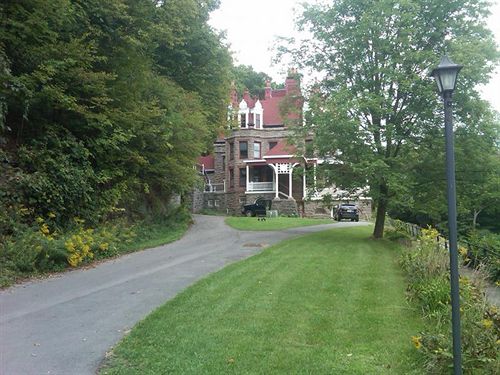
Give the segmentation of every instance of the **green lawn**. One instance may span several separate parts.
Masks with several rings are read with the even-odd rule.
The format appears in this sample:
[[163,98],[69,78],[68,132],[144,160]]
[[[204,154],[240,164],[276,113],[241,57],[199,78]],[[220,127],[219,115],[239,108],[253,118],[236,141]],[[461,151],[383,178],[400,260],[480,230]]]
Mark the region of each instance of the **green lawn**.
[[229,217],[224,221],[230,226],[239,230],[262,231],[272,231],[304,226],[307,226],[323,224],[331,224],[335,222],[331,219],[296,218],[284,217],[267,218],[266,221],[260,221],[255,217]]
[[416,352],[410,338],[420,330],[419,314],[405,301],[405,283],[397,262],[397,244],[369,239],[371,230],[368,226],[345,229],[336,229],[282,242],[249,259],[229,266],[192,286],[139,323],[117,347],[101,369],[99,374],[367,374],[421,374]]

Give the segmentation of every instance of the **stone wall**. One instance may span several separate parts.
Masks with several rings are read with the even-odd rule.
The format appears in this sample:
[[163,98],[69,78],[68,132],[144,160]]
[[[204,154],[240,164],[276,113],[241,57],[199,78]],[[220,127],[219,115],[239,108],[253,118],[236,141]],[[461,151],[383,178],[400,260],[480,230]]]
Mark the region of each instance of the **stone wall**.
[[[309,200],[305,201],[300,205],[302,210],[301,214],[306,217],[327,218],[332,217],[331,210],[323,204],[322,200]],[[372,203],[371,199],[367,198],[362,198],[358,200],[344,201],[333,201],[333,205],[334,207],[342,203],[352,203],[358,205],[360,220],[371,221],[372,213]],[[335,208],[332,210],[335,211]]]
[[194,213],[199,213],[204,207],[204,192],[200,189],[195,189],[190,193],[192,194],[187,194],[186,199],[186,204],[188,208],[189,206],[190,211]]
[[272,204],[272,210],[276,210],[278,211],[278,215],[287,216],[296,216],[298,215],[298,211],[297,202],[293,199],[281,199],[277,198],[279,199],[273,199]]
[[324,205],[322,201],[312,201],[303,201],[301,206],[302,210],[301,214],[305,217],[324,218],[331,218],[331,210]]
[[203,208],[209,210],[217,211],[223,213],[227,213],[227,198],[225,192],[205,192],[203,198]]

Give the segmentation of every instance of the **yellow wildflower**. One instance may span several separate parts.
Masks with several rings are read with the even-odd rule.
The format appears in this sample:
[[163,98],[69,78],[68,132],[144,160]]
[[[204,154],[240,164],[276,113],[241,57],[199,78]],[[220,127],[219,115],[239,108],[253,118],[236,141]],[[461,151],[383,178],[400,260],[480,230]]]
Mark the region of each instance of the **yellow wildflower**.
[[48,217],[51,218],[55,218],[56,216],[56,214],[52,212],[50,212],[49,214],[48,212]]
[[470,281],[468,277],[466,276],[460,276],[459,279],[459,283],[463,285],[469,285],[470,283]]
[[41,217],[37,217],[36,220],[36,222],[40,224],[44,223],[44,219]]
[[19,207],[19,214],[22,216],[24,216],[28,214],[29,213],[29,209],[23,206],[22,205],[20,209]]
[[411,340],[414,345],[416,349],[420,349],[422,347],[422,343],[421,341],[422,337],[420,336],[412,336]]
[[109,249],[109,244],[107,243],[102,243],[99,245],[99,249],[102,251],[105,251]]
[[50,231],[48,226],[45,222],[44,224],[42,224],[40,228],[40,232],[45,236],[46,236],[50,234]]
[[493,321],[489,319],[483,319],[481,322],[484,327],[488,329],[490,329],[493,325]]

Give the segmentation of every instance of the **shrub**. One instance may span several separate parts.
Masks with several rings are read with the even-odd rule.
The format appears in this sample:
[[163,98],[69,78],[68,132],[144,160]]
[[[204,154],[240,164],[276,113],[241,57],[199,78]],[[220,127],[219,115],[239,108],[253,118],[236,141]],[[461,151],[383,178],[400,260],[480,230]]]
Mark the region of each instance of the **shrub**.
[[[409,283],[409,296],[417,301],[421,306],[425,320],[426,329],[412,338],[413,343],[423,356],[426,370],[430,373],[448,373],[452,363],[451,316],[449,274],[449,254],[445,249],[437,244],[435,238],[438,232],[432,229],[422,230],[422,235],[413,246],[407,249],[402,257],[402,265],[406,272]],[[478,285],[465,277],[460,277],[460,284],[462,344],[463,365],[464,373],[471,373],[494,374],[498,373],[500,360],[498,352],[500,329],[499,315],[495,307],[489,306],[484,299],[484,295]]]
[[496,282],[500,281],[500,235],[489,232],[479,232],[475,231],[470,233],[467,239],[467,255],[470,260],[472,266],[477,267],[480,263],[484,264],[491,280]]

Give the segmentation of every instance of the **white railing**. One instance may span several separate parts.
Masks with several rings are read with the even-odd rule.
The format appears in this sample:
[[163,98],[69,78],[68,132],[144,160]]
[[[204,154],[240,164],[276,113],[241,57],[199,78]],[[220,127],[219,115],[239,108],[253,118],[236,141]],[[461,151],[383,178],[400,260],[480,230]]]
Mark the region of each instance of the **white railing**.
[[205,192],[225,192],[226,190],[225,181],[222,183],[209,183],[205,185]]
[[274,186],[273,182],[248,182],[247,191],[274,191]]

